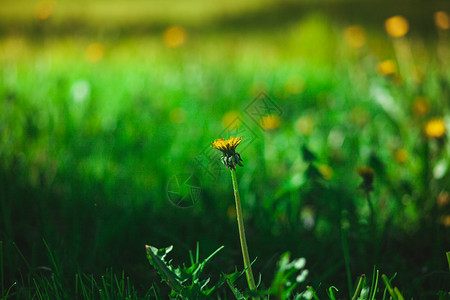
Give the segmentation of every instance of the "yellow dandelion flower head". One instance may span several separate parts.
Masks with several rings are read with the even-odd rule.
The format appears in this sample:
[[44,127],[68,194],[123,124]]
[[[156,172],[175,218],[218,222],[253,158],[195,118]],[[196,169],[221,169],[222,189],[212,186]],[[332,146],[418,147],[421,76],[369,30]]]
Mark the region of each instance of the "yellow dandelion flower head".
[[385,60],[381,62],[380,62],[377,67],[378,71],[381,75],[387,76],[395,74],[397,71],[397,66],[394,60]]
[[105,51],[105,47],[100,43],[97,42],[90,44],[86,50],[85,54],[86,58],[89,62],[94,63],[99,61],[104,57]]
[[226,140],[222,138],[217,139],[212,143],[211,147],[221,151],[224,152],[234,152],[237,146],[238,146],[242,139],[242,137],[231,137],[227,140]]
[[388,18],[385,22],[385,28],[387,33],[392,37],[397,38],[402,37],[408,33],[409,29],[409,24],[406,18],[402,16],[399,15]]
[[366,42],[367,37],[366,32],[363,27],[362,27],[358,25],[354,25],[347,27],[344,32],[344,38],[348,45],[354,48],[359,48],[363,46]]
[[439,207],[441,207],[445,206],[450,203],[450,194],[447,192],[442,192],[438,195],[437,199],[437,203]]
[[236,147],[241,143],[242,137],[231,137],[227,140],[223,139],[224,138],[216,139],[213,143],[212,141],[211,147],[215,149],[220,150],[222,153],[221,161],[226,167],[232,170],[236,170],[236,164],[242,166],[242,160],[239,153],[235,152]]
[[443,119],[439,117],[431,119],[427,122],[424,128],[424,131],[427,136],[431,138],[440,138],[444,136],[446,132],[446,127]]
[[446,30],[450,29],[450,18],[449,14],[443,11],[436,11],[434,15],[434,19],[436,27],[442,30]]
[[413,111],[416,116],[423,116],[427,114],[430,108],[430,105],[428,99],[424,97],[419,97],[414,100],[412,108]]
[[228,111],[222,118],[222,124],[224,128],[227,128],[231,130],[238,128],[241,124],[240,113],[237,111],[231,110],[233,111]]
[[181,46],[186,42],[187,38],[187,33],[185,29],[179,26],[171,26],[166,29],[163,34],[163,40],[166,45],[170,48],[177,48]]
[[53,15],[55,7],[55,3],[53,1],[49,0],[45,0],[38,2],[38,3],[35,8],[35,15],[37,19],[41,20],[45,20],[49,18]]
[[262,117],[261,116],[260,122],[262,127],[266,130],[273,130],[277,129],[280,125],[281,121],[280,117],[276,115],[269,114]]
[[404,163],[408,161],[409,155],[409,153],[404,149],[397,149],[394,153],[394,157],[396,161],[400,163]]

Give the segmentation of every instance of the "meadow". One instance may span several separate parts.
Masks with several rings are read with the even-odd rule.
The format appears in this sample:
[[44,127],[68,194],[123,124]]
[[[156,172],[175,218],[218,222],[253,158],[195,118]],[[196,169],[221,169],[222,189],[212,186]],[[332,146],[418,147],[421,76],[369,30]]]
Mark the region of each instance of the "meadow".
[[[170,7],[164,2],[80,1],[43,2],[5,1],[0,12],[0,299],[153,299],[182,298],[245,299],[258,296],[274,299],[438,299],[449,297],[450,268],[450,147],[448,142],[450,123],[450,5],[437,1],[412,8],[404,1],[385,9],[383,0],[361,5],[350,1],[324,1],[319,4],[271,1],[217,1],[217,5],[198,0],[192,2],[174,1]],[[220,153],[209,146],[216,138],[243,137],[237,149],[245,165],[236,169],[251,260],[260,295],[249,293],[244,277],[231,177],[220,161]],[[189,278],[178,287],[171,284],[171,273]],[[202,264],[217,248],[221,250]]]

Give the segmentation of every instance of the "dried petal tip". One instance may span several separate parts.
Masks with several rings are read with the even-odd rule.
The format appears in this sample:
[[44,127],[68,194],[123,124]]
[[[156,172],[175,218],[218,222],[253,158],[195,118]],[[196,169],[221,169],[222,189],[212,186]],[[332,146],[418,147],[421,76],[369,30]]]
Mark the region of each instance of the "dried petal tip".
[[211,147],[221,151],[222,153],[221,160],[224,165],[232,170],[236,170],[236,165],[243,166],[241,163],[242,160],[239,153],[235,152],[236,147],[238,146],[242,139],[242,137],[231,137],[227,140],[223,139],[224,138],[216,139],[213,143],[212,141]]

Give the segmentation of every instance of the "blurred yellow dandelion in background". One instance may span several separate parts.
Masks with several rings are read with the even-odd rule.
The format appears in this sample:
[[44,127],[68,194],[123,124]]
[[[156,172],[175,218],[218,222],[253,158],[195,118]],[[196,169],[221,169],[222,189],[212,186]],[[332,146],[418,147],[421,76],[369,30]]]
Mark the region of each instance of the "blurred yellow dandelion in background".
[[301,135],[309,136],[315,127],[315,123],[313,119],[311,117],[307,116],[302,116],[296,121],[295,126],[295,130]]
[[237,111],[233,111],[235,110],[231,111],[226,112],[222,118],[222,124],[224,128],[233,129],[234,129],[238,128],[241,124],[240,113]]
[[348,45],[355,48],[359,48],[361,47],[366,43],[367,37],[366,30],[365,32],[364,28],[358,25],[348,26],[344,31],[344,38]]
[[280,125],[281,124],[281,120],[279,116],[270,114],[262,117],[261,116],[260,122],[261,126],[266,130],[273,130],[277,129]]
[[439,11],[434,14],[434,20],[436,27],[442,30],[448,30],[450,27],[450,18],[448,14],[446,12],[442,11]]
[[302,93],[305,89],[305,84],[303,80],[300,76],[294,75],[295,76],[291,76],[286,82],[285,87],[285,91],[289,94],[298,94]]
[[417,116],[422,116],[426,115],[429,111],[430,107],[429,102],[425,97],[419,97],[415,99],[412,106],[413,113]]
[[404,149],[397,149],[394,153],[394,157],[396,161],[400,163],[404,163],[408,161],[409,155],[409,153]]
[[45,0],[38,2],[35,8],[35,15],[37,19],[41,20],[45,20],[49,18],[53,15],[55,6],[54,2],[50,0]]
[[170,111],[170,120],[174,123],[179,124],[183,123],[186,119],[186,112],[183,108],[179,107],[176,107]]
[[103,45],[99,43],[91,43],[86,50],[85,55],[87,60],[90,62],[94,63],[99,61],[104,57],[105,49]]
[[364,108],[360,106],[357,106],[353,108],[350,114],[350,118],[353,123],[359,125],[359,126],[363,126],[367,124],[369,120],[369,112]]
[[384,60],[378,64],[377,69],[380,74],[386,76],[395,74],[397,71],[397,64],[392,60]]
[[439,117],[431,119],[427,122],[425,126],[424,131],[427,136],[431,138],[440,138],[445,135],[446,129],[445,124],[443,119]]
[[392,37],[397,38],[402,37],[408,33],[409,29],[409,24],[406,18],[402,17],[404,16],[397,15],[389,18],[385,21],[385,29],[388,34]]
[[437,199],[437,203],[439,207],[442,207],[450,203],[450,194],[447,192],[442,192],[438,195]]
[[441,223],[446,227],[450,227],[450,215],[446,215],[442,217]]
[[320,165],[319,167],[318,165],[318,170],[323,177],[323,178],[327,179],[331,179],[332,178],[334,173],[332,168],[328,165]]
[[187,39],[187,35],[186,30],[181,27],[177,26],[171,26],[164,31],[163,36],[163,40],[166,46],[167,46],[171,48],[176,48],[181,46],[185,43]]

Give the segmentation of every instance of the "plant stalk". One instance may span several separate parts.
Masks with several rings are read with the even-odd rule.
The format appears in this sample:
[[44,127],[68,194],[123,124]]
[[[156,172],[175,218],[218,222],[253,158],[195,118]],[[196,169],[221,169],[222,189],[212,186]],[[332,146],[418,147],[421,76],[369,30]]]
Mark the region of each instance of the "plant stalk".
[[[235,170],[231,170],[231,174],[236,206],[236,210],[238,225],[240,241],[244,264],[246,270],[246,274],[248,285],[251,291],[255,291],[256,287],[253,275],[249,257],[247,245],[246,241],[244,224],[243,219],[239,193],[237,179]],[[260,298],[253,298],[254,299],[258,299]]]

